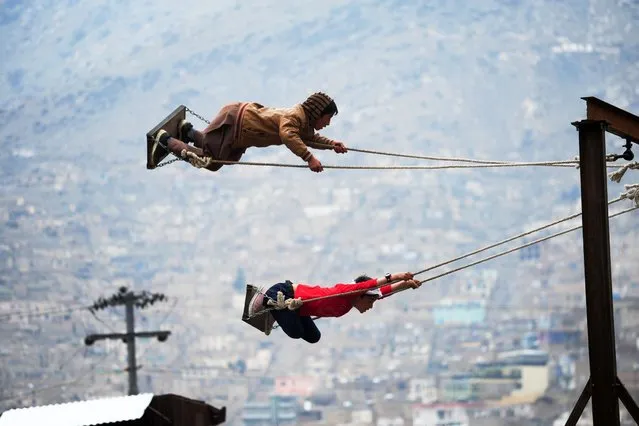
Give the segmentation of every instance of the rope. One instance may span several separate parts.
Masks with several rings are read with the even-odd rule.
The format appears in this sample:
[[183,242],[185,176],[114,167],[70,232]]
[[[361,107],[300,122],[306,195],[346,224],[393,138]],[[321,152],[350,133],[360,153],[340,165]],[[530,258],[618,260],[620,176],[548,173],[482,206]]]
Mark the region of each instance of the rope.
[[267,304],[273,307],[264,309],[251,316],[251,318],[261,315],[269,311],[286,309],[295,310],[299,308],[302,304],[320,300],[349,295],[377,289],[400,281],[402,280],[396,280],[389,282],[385,282],[369,288],[363,289],[353,290],[346,292],[334,294],[301,300],[289,299],[284,300],[284,296],[282,292],[278,290],[278,300],[276,301],[264,294],[264,297],[268,298]]
[[639,170],[639,162],[636,161],[632,163],[628,163],[623,166],[622,166],[616,171],[609,174],[610,179],[614,182],[619,183],[620,183],[623,177],[627,170],[632,169]]
[[[409,154],[404,154],[348,147],[349,151],[402,158],[456,162],[463,162],[481,165],[488,167],[542,166],[579,168],[579,157],[574,157],[574,160],[567,160],[540,162],[511,162],[496,160],[482,160],[452,157],[429,156]],[[297,168],[308,168],[304,165],[299,165],[276,163],[242,162],[236,161],[215,160],[210,157],[201,157],[194,153],[183,149],[179,155],[197,168],[205,168],[214,163],[230,165],[236,164],[258,166],[267,166]],[[418,169],[425,170],[462,168],[478,168],[483,166],[362,166],[330,166],[322,166],[327,169],[348,169],[371,170],[414,170]],[[185,107],[186,111],[207,124],[211,122],[188,107]],[[332,148],[332,145],[319,143],[315,143],[316,146],[322,146],[326,148]],[[606,155],[606,161],[615,161],[614,155]],[[609,168],[613,168],[617,166],[606,166]]]
[[[618,155],[614,154],[609,154],[605,155],[605,161],[608,162],[615,162],[619,158]],[[578,162],[579,164],[576,165],[575,168],[578,169],[580,168],[580,156],[576,156],[575,155],[574,160]],[[610,165],[607,165],[606,168],[614,168],[619,166]]]
[[[514,165],[519,164],[526,165],[526,163],[502,161],[500,160],[481,160],[450,157],[425,156],[421,155],[402,154],[380,151],[362,149],[347,147],[349,151],[396,157],[407,158],[442,161],[457,162],[465,162],[479,164],[493,164]],[[549,161],[539,165],[562,167],[572,167],[579,168],[580,159],[578,155],[572,160]],[[606,162],[615,162],[618,156],[611,154],[606,156]],[[322,144],[315,144],[329,148],[333,145]],[[609,169],[617,166],[607,166]]]
[[[580,225],[568,229],[533,241],[479,260],[443,273],[420,281],[420,284],[442,277],[496,258],[530,246],[565,234],[581,228],[584,225]],[[471,256],[522,237],[545,229],[555,225],[576,218],[583,213],[578,213],[550,223],[538,228],[523,233],[450,260],[430,267],[412,274],[417,275],[431,270]],[[303,300],[295,303],[289,302],[292,298],[284,302],[282,294],[281,300],[275,301],[269,298],[269,305],[275,306],[272,308],[267,308],[259,312],[254,317],[274,309],[296,309],[304,303],[352,294],[361,293],[365,291],[360,289],[342,293],[323,296]],[[625,186],[629,189],[628,194],[624,193],[619,198],[609,201],[609,205],[613,204],[625,198],[633,201],[638,205],[609,216],[609,219],[629,212],[639,208],[639,184]],[[374,290],[399,281],[395,280],[390,283],[383,283],[367,289],[366,290]]]
[[[459,162],[463,162],[477,164],[501,164],[506,165],[519,164],[516,162],[512,162],[496,160],[483,160],[449,157],[428,156],[408,154],[403,154],[381,151],[363,149],[348,147],[348,151],[395,157],[440,161]],[[549,161],[547,165],[571,166],[579,163],[579,159],[573,160]],[[332,145],[315,143],[315,145],[322,146],[328,148],[332,148]]]
[[628,199],[634,202],[636,206],[638,206],[639,208],[639,184],[630,184],[625,186],[626,191],[620,195],[622,196],[620,197]]
[[[584,226],[582,224],[563,231],[547,236],[508,250],[479,260],[432,277],[419,281],[422,283],[437,279],[442,277],[462,270],[496,258],[530,246],[547,240],[552,238],[557,237],[581,228]],[[639,204],[636,206],[608,216],[611,218],[639,209]]]
[[[533,245],[568,233],[583,227],[583,225],[580,225],[536,240],[514,248],[507,250],[454,269],[428,278],[423,280],[419,281],[420,284],[437,279],[462,270],[505,255],[513,252]],[[361,293],[362,290],[358,290],[336,295],[332,295],[303,300],[298,304],[306,303],[311,301],[346,295],[352,293]],[[611,218],[639,209],[639,202],[636,206],[608,216]],[[388,285],[388,282],[370,289],[376,289]],[[486,248],[458,258],[457,260],[486,249]],[[637,184],[637,192],[636,197],[639,197],[639,184]],[[400,289],[391,294],[395,294],[407,289]],[[453,262],[454,260],[440,264],[439,266]],[[255,316],[267,312],[266,309]],[[565,219],[557,222],[560,223],[569,219]],[[313,320],[316,320],[322,317],[314,317]],[[275,325],[271,328],[275,329],[279,327]],[[615,202],[619,200],[613,200],[610,204]],[[427,269],[417,273],[425,272]],[[390,294],[383,297],[382,298],[390,296]],[[504,241],[510,241],[510,239]],[[433,269],[434,267],[428,268]]]
[[[479,164],[512,164],[505,161],[500,161],[482,160],[448,157],[428,156],[408,154],[403,154],[381,151],[363,149],[348,147],[349,151],[394,157],[441,161],[460,162]],[[579,163],[578,156],[575,160],[559,161],[549,162],[549,165],[560,165],[564,166]],[[199,114],[187,107],[186,106],[186,111],[193,115],[205,123],[210,125],[210,121],[206,119]],[[316,143],[316,145],[328,148],[332,148],[332,145]],[[182,156],[184,159],[184,152],[182,152]]]
[[[572,168],[575,162],[568,160],[563,162],[550,161],[546,162],[499,163],[470,165],[453,165],[431,166],[345,166],[323,165],[324,169],[368,170],[427,170],[450,169],[487,168],[514,167],[545,166],[568,167]],[[202,157],[185,149],[181,151],[181,156],[196,168],[206,168],[213,164],[239,165],[258,166],[267,166],[291,168],[308,168],[308,165],[299,164],[264,162],[255,162],[220,160],[214,159],[211,157]]]
[[[542,230],[578,217],[582,215],[580,211],[579,213],[574,214],[539,227],[514,236],[471,252],[441,263],[434,265],[419,271],[413,275],[418,275],[423,273],[449,264],[485,251],[512,241],[519,238],[523,237]],[[627,197],[622,194],[621,196],[613,200],[609,201],[608,205],[611,205]]]

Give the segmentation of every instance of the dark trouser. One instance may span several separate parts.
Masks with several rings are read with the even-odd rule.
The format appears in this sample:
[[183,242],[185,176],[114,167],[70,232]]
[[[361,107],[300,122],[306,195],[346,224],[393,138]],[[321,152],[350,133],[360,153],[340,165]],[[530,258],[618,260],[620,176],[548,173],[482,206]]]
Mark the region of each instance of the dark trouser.
[[[244,109],[247,104],[240,102],[236,102],[223,106],[207,127],[196,137],[195,146],[202,149],[205,156],[209,156],[216,160],[227,161],[239,161],[246,150],[245,148],[236,148],[235,143],[240,134],[240,128]],[[207,169],[211,171],[218,171],[224,164],[220,163],[213,163]]]
[[[238,102],[224,106],[205,129],[201,131],[193,129],[192,138],[195,146],[189,146],[185,141],[181,141],[175,138],[170,139],[168,146],[169,151],[170,151],[180,158],[181,150],[187,150],[201,157],[210,157],[215,160],[239,162],[247,148],[237,148],[234,146],[240,131],[240,124],[243,111],[243,103]],[[215,162],[205,168],[214,172],[220,169],[224,164]]]
[[[274,310],[270,311],[273,316],[284,332],[290,337],[294,339],[299,339],[301,338],[310,343],[316,343],[320,340],[321,334],[319,330],[310,316],[300,316],[298,311],[292,311],[288,309]],[[294,298],[294,293],[292,283],[288,282],[275,284],[266,291],[266,296],[276,301],[278,291],[282,291],[286,299],[290,298]],[[265,297],[265,304],[268,299]]]
[[[201,148],[204,155],[213,157],[213,159],[225,161],[239,161],[244,153],[246,149],[237,149],[233,148],[234,139],[232,134],[233,130],[232,126],[225,125],[220,128],[207,133],[197,132],[194,144],[197,148]],[[207,169],[211,171],[216,171],[223,167],[224,163],[212,163]]]
[[[231,161],[239,161],[244,153],[246,149],[236,149],[232,148],[232,141],[229,135],[231,131],[230,126],[225,125],[220,128],[205,134],[200,131],[194,130],[193,135],[194,146],[190,146],[183,141],[173,138],[169,139],[168,149],[179,158],[183,149],[192,152],[201,157],[209,156],[216,160]],[[213,163],[206,168],[211,171],[216,171],[223,167],[224,163]]]

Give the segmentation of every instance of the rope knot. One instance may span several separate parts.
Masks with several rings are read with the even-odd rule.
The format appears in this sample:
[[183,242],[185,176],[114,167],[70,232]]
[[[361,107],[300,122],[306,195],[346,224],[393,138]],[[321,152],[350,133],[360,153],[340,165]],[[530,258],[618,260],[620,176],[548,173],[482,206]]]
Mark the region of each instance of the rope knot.
[[289,310],[296,310],[300,308],[303,304],[303,302],[301,298],[290,298],[285,301],[286,304]]
[[636,162],[626,164],[622,166],[616,171],[609,174],[610,179],[616,183],[620,183],[623,177],[627,170],[632,169],[639,169],[639,162],[634,161]]
[[277,300],[269,299],[267,303],[268,305],[273,307],[277,310],[287,309],[286,299],[282,291],[278,291],[277,296]]
[[620,195],[622,198],[626,198],[634,202],[637,207],[639,207],[639,184],[629,184],[625,186],[626,191]]
[[211,165],[211,157],[201,157],[194,153],[184,148],[180,153],[181,158],[186,160],[192,165],[197,168],[205,168]]

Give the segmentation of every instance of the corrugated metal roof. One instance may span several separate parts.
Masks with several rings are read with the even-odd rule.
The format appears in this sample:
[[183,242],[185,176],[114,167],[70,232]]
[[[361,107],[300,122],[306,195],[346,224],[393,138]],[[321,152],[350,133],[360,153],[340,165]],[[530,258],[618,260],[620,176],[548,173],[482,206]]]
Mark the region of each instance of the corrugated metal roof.
[[0,426],[34,426],[38,425],[57,426],[87,426],[122,421],[135,420],[141,418],[153,397],[153,393],[128,396],[98,399],[59,404],[13,409],[4,412],[0,417]]

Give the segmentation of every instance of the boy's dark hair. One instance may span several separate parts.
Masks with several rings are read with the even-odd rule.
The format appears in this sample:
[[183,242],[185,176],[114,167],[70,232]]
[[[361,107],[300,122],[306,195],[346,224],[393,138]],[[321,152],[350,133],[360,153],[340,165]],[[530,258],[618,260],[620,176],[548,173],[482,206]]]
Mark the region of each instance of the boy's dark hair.
[[[369,276],[365,275],[360,275],[353,281],[356,283],[358,283],[368,281],[374,279]],[[363,293],[361,296],[362,297],[368,297],[376,299],[380,298],[378,297],[380,296]]]
[[333,116],[338,114],[338,109],[336,105],[335,101],[331,101],[331,103],[325,107],[322,111],[321,115],[325,115],[328,114],[333,115]]

